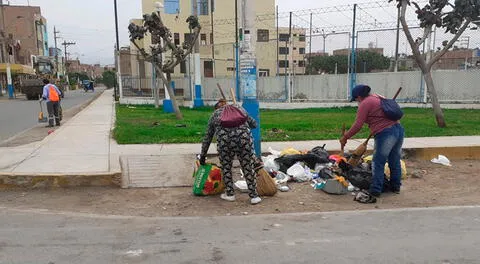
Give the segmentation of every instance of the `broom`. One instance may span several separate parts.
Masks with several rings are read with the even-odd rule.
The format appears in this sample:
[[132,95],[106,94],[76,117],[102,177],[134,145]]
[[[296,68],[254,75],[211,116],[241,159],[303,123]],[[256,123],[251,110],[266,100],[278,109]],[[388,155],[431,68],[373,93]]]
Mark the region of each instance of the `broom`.
[[347,163],[354,167],[358,165],[364,153],[366,152],[367,148],[368,142],[373,135],[374,134],[370,134],[366,140],[359,146],[358,146],[352,154]]

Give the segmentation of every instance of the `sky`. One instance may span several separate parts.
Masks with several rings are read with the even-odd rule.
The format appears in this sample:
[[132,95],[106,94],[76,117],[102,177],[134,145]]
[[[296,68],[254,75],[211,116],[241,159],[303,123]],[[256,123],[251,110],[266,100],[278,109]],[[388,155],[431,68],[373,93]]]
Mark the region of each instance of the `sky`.
[[[4,0],[4,4],[40,6],[42,14],[47,20],[49,39],[49,45],[54,47],[53,32],[54,25],[62,38],[57,42],[69,41],[77,44],[69,47],[70,57],[79,58],[82,63],[93,64],[97,63],[105,65],[114,63],[113,54],[115,42],[115,31],[114,0]],[[352,16],[351,12],[337,12],[315,15],[313,21],[314,28],[329,28],[329,34],[334,29],[336,33],[325,38],[326,51],[336,48],[347,48],[350,42],[348,34],[340,31],[352,31],[347,27],[338,27],[344,25],[351,25]],[[275,2],[279,7],[279,13],[291,11],[347,5],[353,5],[354,3],[371,2],[371,0],[278,0]],[[120,46],[129,46],[127,27],[131,18],[141,18],[141,0],[117,0],[120,42]],[[357,18],[361,24],[366,25],[384,21],[396,21],[396,9],[393,3],[388,4],[388,0],[382,0],[386,4],[380,8],[359,10]],[[372,43],[391,47],[394,43],[395,36],[393,32],[372,33],[366,32],[359,35],[359,45],[365,46]],[[293,25],[297,27],[309,27],[309,15],[301,16],[294,16]],[[312,41],[312,51],[321,51],[323,47],[323,37],[314,37]],[[288,18],[285,17],[279,20],[281,25],[288,26]],[[406,44],[404,39],[403,44],[406,50]],[[379,43],[385,40],[389,43]]]

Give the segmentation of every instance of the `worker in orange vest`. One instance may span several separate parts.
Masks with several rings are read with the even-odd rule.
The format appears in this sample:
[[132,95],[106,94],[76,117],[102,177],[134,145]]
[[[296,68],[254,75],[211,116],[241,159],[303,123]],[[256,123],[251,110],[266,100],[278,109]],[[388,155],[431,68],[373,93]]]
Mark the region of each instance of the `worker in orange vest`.
[[44,79],[43,82],[45,85],[43,89],[42,99],[47,101],[46,102],[48,114],[48,119],[49,123],[47,127],[53,127],[54,125],[54,120],[56,126],[60,126],[60,118],[59,113],[60,103],[61,91],[53,84],[47,79]]

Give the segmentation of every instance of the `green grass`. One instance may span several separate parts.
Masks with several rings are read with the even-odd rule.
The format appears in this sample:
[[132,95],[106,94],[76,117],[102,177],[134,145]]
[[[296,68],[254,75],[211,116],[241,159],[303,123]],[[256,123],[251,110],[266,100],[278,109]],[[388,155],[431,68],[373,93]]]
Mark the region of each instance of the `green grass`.
[[[116,110],[117,116],[114,136],[118,143],[123,144],[185,143],[200,143],[204,135],[208,120],[213,110],[212,108],[189,109],[181,108],[185,120],[177,121],[174,114],[164,114],[162,108],[156,109],[152,106],[129,106],[119,105]],[[346,123],[348,130],[355,118],[356,108],[349,107],[345,108],[312,109],[290,110],[261,110],[261,129],[262,141],[289,141],[339,139],[342,123]],[[480,110],[444,110],[447,127],[443,129],[436,127],[432,109],[424,109],[404,108],[405,115],[401,122],[405,128],[407,137],[459,136],[480,135]],[[361,132],[354,137],[358,138],[367,137],[369,133],[366,124]],[[175,127],[179,124],[186,125],[186,127]]]

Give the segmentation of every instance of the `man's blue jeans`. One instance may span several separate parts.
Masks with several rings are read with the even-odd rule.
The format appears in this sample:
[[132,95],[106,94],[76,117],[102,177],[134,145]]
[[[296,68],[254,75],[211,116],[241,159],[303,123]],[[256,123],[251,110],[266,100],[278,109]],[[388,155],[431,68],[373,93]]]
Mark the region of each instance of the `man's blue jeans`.
[[384,170],[385,164],[387,161],[390,169],[390,183],[392,188],[400,188],[401,184],[401,151],[404,139],[404,129],[400,124],[396,124],[391,127],[387,128],[380,132],[375,137],[375,148],[373,156],[373,165],[372,163],[373,170],[373,179],[369,191],[372,193],[382,193],[384,182]]

